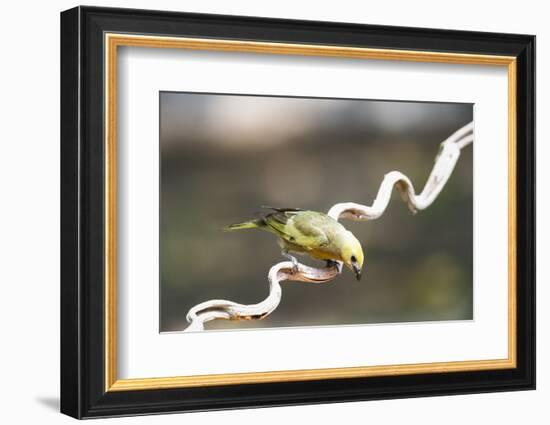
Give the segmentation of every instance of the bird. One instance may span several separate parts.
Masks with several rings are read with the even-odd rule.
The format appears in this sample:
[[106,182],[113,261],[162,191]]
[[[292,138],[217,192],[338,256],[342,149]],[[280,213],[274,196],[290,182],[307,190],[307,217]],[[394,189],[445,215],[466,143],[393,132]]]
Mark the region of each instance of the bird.
[[246,229],[261,229],[272,233],[277,236],[282,255],[292,261],[294,273],[298,271],[298,263],[295,257],[289,254],[291,252],[301,254],[306,254],[313,258],[326,261],[328,266],[337,266],[340,273],[342,263],[354,273],[357,280],[360,281],[364,260],[364,256],[361,244],[355,236],[340,223],[336,220],[324,213],[320,212],[295,208],[279,208],[263,206],[267,211],[260,213],[258,217],[244,222],[232,224],[224,228],[225,232]]

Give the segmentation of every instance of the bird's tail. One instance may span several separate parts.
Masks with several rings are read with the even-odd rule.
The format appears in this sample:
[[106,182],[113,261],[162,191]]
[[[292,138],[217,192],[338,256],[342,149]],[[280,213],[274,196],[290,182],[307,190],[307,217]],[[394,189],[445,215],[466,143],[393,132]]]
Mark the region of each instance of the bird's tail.
[[262,227],[264,225],[264,221],[261,219],[255,219],[253,220],[252,220],[240,223],[232,224],[223,228],[224,231],[231,231],[245,229],[250,229]]

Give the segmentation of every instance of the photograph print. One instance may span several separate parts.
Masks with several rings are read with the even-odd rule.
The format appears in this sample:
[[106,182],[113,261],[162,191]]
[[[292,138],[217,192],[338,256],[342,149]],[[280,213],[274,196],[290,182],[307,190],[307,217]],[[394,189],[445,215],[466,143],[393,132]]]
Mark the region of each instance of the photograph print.
[[233,330],[473,320],[473,104],[182,92],[160,92],[160,332]]

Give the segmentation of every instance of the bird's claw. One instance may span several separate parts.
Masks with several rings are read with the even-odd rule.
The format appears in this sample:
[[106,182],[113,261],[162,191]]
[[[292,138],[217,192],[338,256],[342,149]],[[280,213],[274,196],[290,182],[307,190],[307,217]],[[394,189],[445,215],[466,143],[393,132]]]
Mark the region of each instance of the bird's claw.
[[343,264],[340,262],[339,261],[327,260],[326,263],[327,263],[327,267],[330,268],[335,267],[340,275],[342,271]]
[[292,266],[291,270],[292,274],[298,274],[299,272],[299,268],[297,259],[293,256],[285,252],[283,252],[282,255],[287,258],[292,262]]
[[298,274],[299,272],[299,268],[297,259],[295,257],[291,256],[292,266],[292,274]]

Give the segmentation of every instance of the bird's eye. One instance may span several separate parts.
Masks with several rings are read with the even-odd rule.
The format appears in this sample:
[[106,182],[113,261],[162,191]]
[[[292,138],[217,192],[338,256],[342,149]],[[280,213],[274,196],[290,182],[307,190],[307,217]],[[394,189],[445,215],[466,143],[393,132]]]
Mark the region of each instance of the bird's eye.
[[357,260],[355,256],[351,256],[351,262],[355,262],[353,263],[357,262]]

